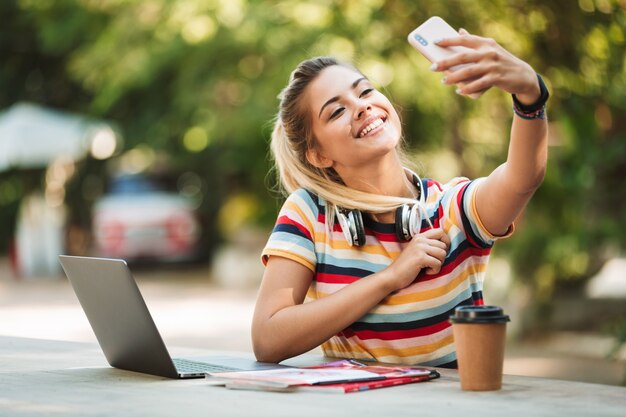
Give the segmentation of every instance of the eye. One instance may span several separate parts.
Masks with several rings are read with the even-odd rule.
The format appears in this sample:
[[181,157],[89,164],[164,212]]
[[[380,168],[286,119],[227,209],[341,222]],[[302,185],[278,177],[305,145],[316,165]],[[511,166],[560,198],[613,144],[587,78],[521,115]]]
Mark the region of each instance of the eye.
[[339,107],[331,114],[329,119],[332,120],[336,118],[342,113],[344,109],[343,107]]
[[372,88],[367,88],[363,90],[359,97],[363,97],[367,95],[373,91],[375,90]]

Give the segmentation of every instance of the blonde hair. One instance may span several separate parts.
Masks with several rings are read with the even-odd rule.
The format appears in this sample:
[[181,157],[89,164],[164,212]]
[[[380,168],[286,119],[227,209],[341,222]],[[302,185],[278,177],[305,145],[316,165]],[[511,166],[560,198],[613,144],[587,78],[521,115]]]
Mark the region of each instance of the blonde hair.
[[[306,157],[307,151],[314,147],[315,141],[311,129],[310,115],[302,101],[306,87],[326,68],[337,64],[362,73],[353,66],[339,61],[332,57],[318,57],[301,62],[291,74],[288,85],[279,94],[280,103],[271,138],[271,151],[276,164],[279,183],[284,194],[289,194],[300,188],[307,189],[325,200],[327,205],[326,214],[327,226],[331,228],[334,221],[334,208],[356,209],[364,212],[379,213],[391,211],[403,204],[415,202],[407,198],[387,196],[360,191],[346,186],[333,168],[318,168],[311,164]],[[402,163],[406,164],[408,159],[399,145],[397,151]]]

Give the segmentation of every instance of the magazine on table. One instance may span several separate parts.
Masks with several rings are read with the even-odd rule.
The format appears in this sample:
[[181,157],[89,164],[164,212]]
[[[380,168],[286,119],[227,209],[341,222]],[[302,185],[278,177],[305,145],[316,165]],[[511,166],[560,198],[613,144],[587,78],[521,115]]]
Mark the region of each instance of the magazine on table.
[[275,391],[284,392],[308,391],[319,392],[339,392],[343,393],[364,391],[379,388],[426,381],[440,377],[439,372],[421,367],[370,364],[349,359],[309,367],[237,372],[213,372],[206,375],[207,381],[213,385],[221,385],[230,389]]

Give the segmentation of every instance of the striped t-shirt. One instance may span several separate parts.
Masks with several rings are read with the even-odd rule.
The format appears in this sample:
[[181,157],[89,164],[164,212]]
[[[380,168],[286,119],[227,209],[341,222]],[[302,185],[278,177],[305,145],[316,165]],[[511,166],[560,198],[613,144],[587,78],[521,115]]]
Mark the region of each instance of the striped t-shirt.
[[[448,319],[458,305],[483,304],[482,289],[486,268],[491,249],[497,237],[490,234],[480,222],[475,207],[475,189],[481,179],[472,181],[458,177],[444,184],[431,180],[422,180],[426,201],[425,209],[434,227],[442,227],[452,242],[440,272],[434,276],[420,273],[412,284],[401,290],[391,293],[367,314],[321,345],[326,356],[374,360],[383,362],[437,366],[456,366],[456,356],[452,333]],[[315,274],[306,296],[305,303],[327,296],[360,279],[382,270],[396,259],[406,244],[397,240],[394,224],[378,223],[365,213],[363,217],[367,242],[361,247],[349,247],[337,221],[329,234],[325,225],[326,205],[323,199],[304,189],[299,189],[289,196],[281,209],[275,226],[262,255],[264,264],[272,256],[281,256],[295,261],[312,270]],[[422,232],[430,227],[424,219]],[[506,236],[513,232],[512,226]]]

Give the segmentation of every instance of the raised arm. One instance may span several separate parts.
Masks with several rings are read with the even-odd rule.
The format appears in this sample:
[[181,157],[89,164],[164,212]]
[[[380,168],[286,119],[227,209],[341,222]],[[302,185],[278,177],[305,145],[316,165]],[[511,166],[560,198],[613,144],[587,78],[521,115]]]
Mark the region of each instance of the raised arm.
[[[548,131],[547,119],[538,117],[527,119],[514,115],[507,159],[505,163],[496,168],[479,187],[476,196],[476,209],[481,220],[488,231],[495,235],[503,235],[526,205],[543,180],[546,168]],[[530,65],[511,54],[493,40],[472,35],[461,29],[459,38],[444,39],[437,44],[443,47],[457,45],[468,47],[471,51],[459,54],[437,63],[434,70],[446,71],[445,84],[467,83],[456,91],[460,94],[470,94],[483,91],[495,86],[515,96],[522,106],[532,105],[545,96],[540,88],[539,79]],[[446,72],[452,67],[461,64],[472,64],[454,72]]]

